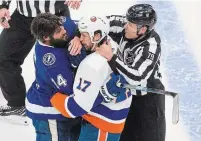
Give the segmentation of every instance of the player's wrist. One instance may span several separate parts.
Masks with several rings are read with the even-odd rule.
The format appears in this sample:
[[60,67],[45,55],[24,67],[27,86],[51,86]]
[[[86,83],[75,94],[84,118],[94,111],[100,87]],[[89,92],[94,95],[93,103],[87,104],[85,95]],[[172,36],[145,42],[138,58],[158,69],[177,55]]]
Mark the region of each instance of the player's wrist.
[[116,63],[117,55],[115,53],[110,60],[108,62],[109,65],[112,70],[115,74],[118,74],[118,72],[116,68]]

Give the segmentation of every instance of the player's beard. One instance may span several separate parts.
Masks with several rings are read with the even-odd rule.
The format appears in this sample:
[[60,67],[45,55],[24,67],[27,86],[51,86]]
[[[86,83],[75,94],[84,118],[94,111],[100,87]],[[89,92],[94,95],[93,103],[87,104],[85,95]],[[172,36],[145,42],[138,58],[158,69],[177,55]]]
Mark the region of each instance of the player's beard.
[[55,39],[52,37],[50,37],[50,45],[56,48],[68,48],[69,43],[71,39],[67,38],[67,37],[66,35],[64,39],[64,37],[61,39]]

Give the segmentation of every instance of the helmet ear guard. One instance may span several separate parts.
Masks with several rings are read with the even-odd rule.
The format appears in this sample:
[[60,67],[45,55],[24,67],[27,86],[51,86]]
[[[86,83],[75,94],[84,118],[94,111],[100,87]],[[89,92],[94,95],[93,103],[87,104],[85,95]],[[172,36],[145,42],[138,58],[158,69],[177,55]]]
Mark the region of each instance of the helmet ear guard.
[[[79,22],[78,25],[79,31],[81,32],[85,32],[89,33],[92,43],[97,43],[101,42],[103,38],[109,34],[109,28],[110,30],[109,21],[106,17],[99,17],[93,16],[91,17],[82,17]],[[95,34],[99,33],[100,33],[101,37],[98,41],[93,41],[93,39],[95,35]]]

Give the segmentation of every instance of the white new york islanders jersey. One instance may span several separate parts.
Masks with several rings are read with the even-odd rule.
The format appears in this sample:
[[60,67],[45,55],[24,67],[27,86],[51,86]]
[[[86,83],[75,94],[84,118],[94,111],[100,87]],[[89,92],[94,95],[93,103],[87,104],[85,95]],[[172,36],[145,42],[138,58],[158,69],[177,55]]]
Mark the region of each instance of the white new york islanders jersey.
[[[57,101],[65,101],[65,107],[61,110],[62,114],[68,117],[72,117],[82,116],[86,120],[96,127],[107,132],[114,133],[121,133],[124,127],[124,124],[128,113],[132,98],[129,94],[127,99],[121,102],[117,103],[114,101],[107,103],[103,102],[102,95],[99,94],[99,90],[105,83],[109,78],[112,71],[106,59],[95,52],[86,57],[81,63],[78,68],[73,86],[74,96],[68,97],[64,100],[61,100],[61,98],[57,98]],[[110,40],[112,46],[115,48],[114,51],[116,50],[116,43]],[[124,94],[127,95],[127,93]]]

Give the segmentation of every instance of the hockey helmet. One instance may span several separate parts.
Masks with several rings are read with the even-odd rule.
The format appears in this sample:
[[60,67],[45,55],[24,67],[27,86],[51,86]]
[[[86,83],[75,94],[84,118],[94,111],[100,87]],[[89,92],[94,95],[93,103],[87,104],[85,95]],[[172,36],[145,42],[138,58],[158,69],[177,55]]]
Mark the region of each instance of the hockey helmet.
[[[109,20],[105,17],[101,17],[93,16],[91,17],[82,17],[78,23],[78,27],[80,32],[85,32],[89,33],[92,43],[98,43],[106,36],[109,34],[110,25],[109,27]],[[101,34],[101,38],[97,41],[94,42],[93,39],[93,38],[96,33],[100,33]]]
[[151,30],[152,28],[155,24],[157,20],[157,16],[155,11],[151,5],[147,4],[137,4],[132,6],[128,9],[128,10],[126,14],[126,17],[129,22],[134,23],[138,25],[142,25],[143,27],[143,25],[148,26]]

